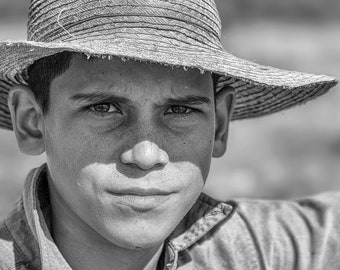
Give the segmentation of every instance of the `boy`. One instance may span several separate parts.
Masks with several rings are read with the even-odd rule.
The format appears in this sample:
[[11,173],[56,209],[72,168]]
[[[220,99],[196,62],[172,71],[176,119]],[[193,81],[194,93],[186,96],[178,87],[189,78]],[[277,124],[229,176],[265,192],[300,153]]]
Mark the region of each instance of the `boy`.
[[337,83],[334,78],[280,70],[255,64],[235,57],[224,51],[220,42],[221,25],[213,0],[191,1],[137,0],[126,1],[32,0],[28,28],[29,41],[1,43],[0,48],[3,60],[0,64],[1,99],[0,121],[1,127],[14,130],[21,152],[30,155],[46,154],[48,163],[31,172],[26,181],[23,197],[0,227],[0,266],[5,269],[285,269],[336,269],[340,266],[336,259],[339,242],[339,214],[337,208],[340,194],[327,194],[297,202],[219,202],[201,193],[209,171],[211,158],[225,154],[230,121],[268,114],[305,102],[324,93]]

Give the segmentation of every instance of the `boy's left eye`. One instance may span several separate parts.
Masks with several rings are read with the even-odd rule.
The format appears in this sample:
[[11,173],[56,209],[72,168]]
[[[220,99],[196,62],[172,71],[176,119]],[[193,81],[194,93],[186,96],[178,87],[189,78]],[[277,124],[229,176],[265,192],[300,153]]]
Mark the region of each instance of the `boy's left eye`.
[[164,113],[169,114],[188,114],[192,112],[193,110],[194,109],[185,106],[175,105],[174,106],[170,106],[170,108]]
[[102,104],[92,105],[90,108],[91,111],[98,113],[110,113],[119,112],[119,109],[115,106],[112,104],[108,103],[104,103]]

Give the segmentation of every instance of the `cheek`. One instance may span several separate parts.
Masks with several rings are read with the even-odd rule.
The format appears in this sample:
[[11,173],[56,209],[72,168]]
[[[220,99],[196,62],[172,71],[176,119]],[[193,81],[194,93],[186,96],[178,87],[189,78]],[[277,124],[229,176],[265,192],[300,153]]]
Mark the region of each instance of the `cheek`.
[[83,163],[82,159],[86,158],[88,155],[79,154],[83,151],[84,139],[80,133],[71,131],[70,129],[68,133],[65,129],[58,127],[54,128],[49,128],[49,129],[45,136],[46,144],[46,155],[50,166],[58,167],[60,172],[65,171],[71,171],[75,172],[78,166],[82,166],[81,163]]
[[98,162],[106,163],[107,162],[113,162],[117,157],[113,154],[117,152],[115,146],[112,142],[108,143],[108,138],[97,133],[83,125],[75,123],[69,123],[62,119],[58,121],[51,121],[46,129],[45,136],[46,154],[48,159],[52,161],[51,163],[57,163],[60,168],[67,169],[75,173],[85,167],[93,163]]
[[196,132],[191,132],[184,136],[173,138],[173,140],[169,139],[166,141],[172,141],[172,143],[167,145],[167,151],[171,162],[181,162],[188,161],[193,165],[200,169],[200,172],[204,180],[207,178],[209,171],[212,155],[214,140],[214,132],[213,128],[208,128],[204,127]]

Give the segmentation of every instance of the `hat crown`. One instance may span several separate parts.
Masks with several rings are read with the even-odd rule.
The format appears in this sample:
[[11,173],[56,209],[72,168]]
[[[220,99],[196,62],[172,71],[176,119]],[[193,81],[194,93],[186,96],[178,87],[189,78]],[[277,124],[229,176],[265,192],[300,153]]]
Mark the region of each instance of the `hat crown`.
[[142,43],[143,40],[162,42],[166,45],[177,45],[194,44],[202,47],[221,48],[221,21],[214,0],[31,0],[28,27],[28,40],[40,42],[75,42],[108,41],[117,42],[128,39],[139,39]]

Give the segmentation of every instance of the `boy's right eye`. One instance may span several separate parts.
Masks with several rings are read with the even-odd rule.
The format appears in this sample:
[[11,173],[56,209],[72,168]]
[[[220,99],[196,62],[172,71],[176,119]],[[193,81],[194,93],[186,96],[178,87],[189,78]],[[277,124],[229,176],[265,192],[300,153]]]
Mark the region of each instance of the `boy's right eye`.
[[114,105],[110,103],[101,103],[103,104],[99,104],[93,105],[89,107],[90,111],[91,111],[102,114],[105,113],[111,113],[120,112],[120,110]]

